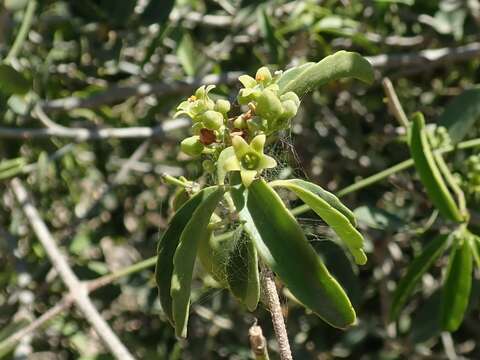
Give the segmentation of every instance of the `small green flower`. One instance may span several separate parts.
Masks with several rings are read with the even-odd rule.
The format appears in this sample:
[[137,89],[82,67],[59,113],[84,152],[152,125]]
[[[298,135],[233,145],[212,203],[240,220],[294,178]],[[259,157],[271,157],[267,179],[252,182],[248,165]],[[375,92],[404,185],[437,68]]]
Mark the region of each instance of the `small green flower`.
[[234,152],[234,156],[231,156],[225,163],[224,167],[227,172],[232,171],[240,171],[242,182],[246,187],[250,186],[255,177],[260,174],[264,169],[273,168],[277,165],[276,161],[271,157],[264,154],[264,146],[266,138],[265,135],[261,134],[252,139],[251,143],[249,145],[241,136],[234,136],[232,139],[232,143]]

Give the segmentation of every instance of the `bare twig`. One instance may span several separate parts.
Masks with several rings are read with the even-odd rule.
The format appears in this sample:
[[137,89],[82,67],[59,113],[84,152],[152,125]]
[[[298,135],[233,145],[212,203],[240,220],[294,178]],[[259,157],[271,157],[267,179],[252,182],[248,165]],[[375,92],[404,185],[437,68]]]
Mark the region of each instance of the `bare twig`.
[[186,118],[181,118],[163,122],[160,126],[152,127],[103,128],[90,129],[86,128],[70,128],[62,127],[31,129],[23,128],[18,128],[0,127],[0,138],[7,138],[28,140],[35,138],[47,138],[54,137],[69,138],[77,141],[98,140],[102,140],[111,138],[128,139],[155,138],[161,138],[168,132],[188,126],[190,123]]
[[1,342],[0,343],[0,352],[6,351],[16,345],[20,341],[26,337],[29,337],[32,332],[44,325],[71,306],[74,300],[69,296],[65,296],[60,302],[58,302],[55,306],[51,308],[46,312],[26,326],[22,328]]
[[130,97],[142,97],[150,95],[165,96],[175,94],[187,93],[201,85],[206,84],[220,84],[224,83],[229,84],[236,82],[241,73],[239,72],[229,72],[221,75],[211,74],[199,79],[188,80],[181,82],[167,83],[163,82],[153,83],[148,83],[144,82],[127,86],[113,86],[101,93],[87,98],[70,97],[46,101],[42,105],[45,112],[58,111],[67,111],[78,108],[95,108],[106,104],[110,104],[122,101]]
[[408,128],[408,124],[409,122],[407,117],[397,95],[392,83],[388,77],[383,79],[382,84],[385,92],[388,99],[388,106],[391,112],[400,124],[402,126],[406,129]]
[[441,334],[441,338],[443,346],[445,350],[446,357],[450,360],[455,360],[459,359],[455,351],[454,343],[450,333],[448,332],[442,332]]
[[287,332],[277,291],[274,279],[274,275],[272,271],[263,266],[261,275],[262,287],[272,319],[274,329],[279,348],[279,351],[281,360],[293,360],[292,356]]
[[250,347],[255,358],[255,360],[269,360],[269,356],[268,351],[266,339],[263,335],[262,328],[256,324],[255,324],[250,327],[249,332],[249,337]]
[[87,320],[96,331],[98,335],[116,358],[121,359],[129,360],[134,358],[112,330],[108,324],[101,316],[90,300],[86,286],[78,280],[57,245],[54,239],[31,200],[26,190],[20,180],[16,178],[9,183],[23,211],[39,240],[43,246],[53,265],[66,285],[75,303],[82,312]]
[[[25,336],[42,327],[58,315],[69,308],[73,302],[72,294],[68,294],[63,296],[62,300],[31,323],[10,336],[4,340],[0,342],[0,352],[13,346]],[[88,293],[92,292],[111,283],[120,278],[141,271],[156,264],[156,256],[154,256],[125,268],[89,281],[85,283]]]
[[427,64],[430,67],[440,66],[449,63],[468,60],[480,57],[480,42],[473,42],[469,44],[457,47],[434,49],[427,49],[415,53],[395,54],[390,55],[384,54],[370,57],[366,57],[374,68],[385,69],[401,67],[413,67]]

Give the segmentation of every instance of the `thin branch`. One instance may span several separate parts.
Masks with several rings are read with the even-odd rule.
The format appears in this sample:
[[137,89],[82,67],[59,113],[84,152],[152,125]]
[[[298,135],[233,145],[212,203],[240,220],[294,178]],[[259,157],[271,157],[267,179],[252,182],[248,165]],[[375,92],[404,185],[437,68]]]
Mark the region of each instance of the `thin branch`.
[[0,342],[0,353],[7,351],[14,346],[20,341],[24,338],[28,336],[37,329],[43,326],[58,315],[67,309],[73,304],[73,300],[70,296],[66,296],[59,302],[55,306],[51,308],[46,312],[26,326],[22,328],[4,340]]
[[112,330],[106,321],[101,316],[90,300],[86,286],[80,282],[68,264],[66,259],[57,246],[55,240],[51,234],[31,200],[26,190],[20,180],[16,178],[9,183],[23,211],[39,240],[43,246],[54,267],[67,287],[75,303],[84,315],[87,320],[96,331],[98,335],[116,358],[124,360],[129,360],[134,358]]
[[[4,340],[0,342],[0,353],[4,350],[8,349],[12,347],[25,336],[46,325],[51,320],[61,313],[69,308],[74,303],[71,294],[66,294],[57,304],[31,323],[10,336]],[[157,257],[154,256],[125,268],[89,281],[85,282],[88,293],[92,292],[113,282],[118,279],[140,271],[155,265]]]
[[95,108],[104,105],[120,102],[131,97],[144,97],[150,95],[163,96],[186,93],[190,92],[203,84],[231,84],[237,81],[239,76],[243,73],[237,72],[228,72],[221,75],[211,74],[199,79],[192,79],[181,82],[180,81],[168,84],[164,82],[150,83],[144,82],[128,86],[113,86],[103,92],[87,98],[69,97],[46,101],[41,104],[45,112],[58,111],[67,111],[78,108]]
[[[369,186],[390,176],[398,172],[408,169],[414,165],[413,159],[407,159],[371,176],[360,180],[340,190],[336,194],[339,198]],[[477,147],[480,147],[480,137],[475,139],[469,140],[459,143],[454,146],[451,146],[435,150],[434,153],[442,154],[454,151]],[[310,210],[309,205],[301,205],[291,210],[292,215],[297,216]]]
[[388,77],[387,77],[382,80],[382,84],[385,92],[388,99],[388,106],[391,112],[400,124],[402,126],[406,129],[408,128],[409,121],[400,102],[392,83]]
[[[185,82],[176,82],[169,84],[163,82],[151,83],[144,82],[128,86],[113,86],[101,93],[87,98],[70,97],[46,101],[42,105],[45,112],[56,111],[66,111],[78,108],[95,108],[102,105],[120,102],[130,97],[141,97],[149,95],[163,96],[182,93],[187,93],[199,86],[203,84],[221,84],[219,83],[231,84],[236,82],[241,73],[237,72],[229,72],[222,75],[211,74],[199,79],[188,80]],[[427,49],[415,53],[395,54],[390,55],[384,54],[370,57],[366,57],[375,68],[380,69],[385,69],[401,67],[413,67],[427,64],[429,67],[440,66],[449,63],[469,60],[480,56],[480,42],[474,42],[469,44],[453,48]]]
[[35,11],[37,6],[37,0],[30,0],[25,11],[21,26],[13,44],[9,52],[4,60],[7,63],[16,58],[18,54],[21,49],[30,29]]
[[386,69],[404,67],[412,67],[424,65],[428,65],[430,68],[460,61],[464,61],[476,58],[480,55],[480,42],[473,42],[469,44],[457,47],[452,47],[436,49],[427,49],[415,53],[395,54],[388,55],[384,54],[370,57],[366,57],[372,65],[374,67],[378,69]]
[[275,283],[273,272],[269,269],[263,266],[261,274],[262,287],[272,319],[274,329],[279,348],[279,351],[281,360],[293,360],[285,324]]
[[20,128],[0,127],[0,138],[19,139],[24,140],[55,137],[68,138],[78,141],[103,140],[112,138],[125,139],[158,138],[164,137],[166,133],[189,126],[190,121],[184,118],[180,118],[163,122],[162,124],[155,127],[137,127],[115,128],[97,128],[93,129],[85,128],[72,128],[60,127],[31,129],[25,128]]

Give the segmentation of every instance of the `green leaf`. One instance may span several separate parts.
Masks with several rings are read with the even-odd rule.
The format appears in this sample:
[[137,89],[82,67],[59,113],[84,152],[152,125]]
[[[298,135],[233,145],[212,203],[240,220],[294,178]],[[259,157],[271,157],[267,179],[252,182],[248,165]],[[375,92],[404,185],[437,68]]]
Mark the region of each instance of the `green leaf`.
[[411,155],[414,161],[415,167],[430,199],[435,206],[444,217],[457,222],[462,222],[464,219],[447,186],[436,163],[429,144],[425,127],[425,122],[422,113],[416,113],[413,117],[410,132],[410,149]]
[[301,199],[330,226],[349,249],[355,259],[356,263],[362,265],[366,263],[367,258],[363,250],[363,237],[355,227],[356,223],[354,215],[346,206],[344,206],[336,196],[326,191],[317,185],[300,179],[293,179],[289,180],[280,180],[272,182],[270,186],[280,186],[285,187],[292,191]]
[[359,223],[360,224],[374,229],[392,231],[398,232],[402,228],[405,226],[405,222],[399,217],[383,209],[373,206],[369,205],[365,205],[359,207],[354,210],[354,214]]
[[199,242],[206,238],[210,237],[211,233],[208,227],[211,216],[225,192],[223,187],[216,187],[215,191],[205,197],[195,210],[182,232],[175,252],[173,258],[173,269],[171,283],[170,293],[172,300],[172,313],[174,321],[175,331],[177,336],[186,337],[190,302],[191,282],[193,274],[193,270]]
[[413,291],[416,285],[420,280],[423,275],[432,265],[435,261],[445,250],[451,237],[447,235],[440,235],[431,241],[425,248],[420,255],[417,256],[410,265],[405,276],[403,276],[394,293],[390,313],[390,319],[395,320],[398,316],[406,301]]
[[438,125],[446,127],[453,143],[457,143],[461,141],[471,132],[474,125],[480,118],[480,87],[476,87],[465,91],[456,97],[446,106],[444,111],[438,121]]
[[28,92],[31,85],[29,81],[25,78],[23,74],[19,72],[9,65],[5,64],[0,64],[0,91],[1,91],[9,95],[12,94],[24,94]]
[[227,260],[226,269],[227,280],[230,289],[233,294],[245,304],[250,311],[255,311],[260,297],[260,288],[257,251],[250,238],[248,237],[241,237],[236,240]]
[[170,322],[174,324],[172,309],[172,299],[170,294],[173,269],[173,258],[179,242],[182,232],[192,217],[194,212],[201,203],[210,196],[217,191],[218,187],[210,187],[201,190],[186,202],[183,205],[175,214],[170,221],[168,228],[162,236],[159,241],[157,252],[157,262],[155,272],[156,281],[159,291],[160,302],[165,313]]
[[205,271],[206,271],[223,287],[228,287],[225,266],[227,262],[228,255],[232,247],[233,239],[233,235],[227,237],[221,236],[209,236],[201,239],[198,249],[198,257]]
[[344,51],[339,51],[332,55],[328,56],[317,63],[308,63],[296,68],[290,69],[283,74],[279,79],[277,83],[280,89],[279,94],[283,94],[287,92],[292,91],[301,96],[317,87],[324,85],[328,82],[343,78],[347,78],[352,77],[367,83],[372,83],[374,79],[373,69],[371,65],[367,60],[357,53]]
[[24,167],[27,163],[26,159],[19,157],[20,158],[8,159],[0,161],[0,180],[2,180],[10,178],[22,172],[22,171]]
[[459,239],[451,253],[446,277],[443,289],[442,300],[442,325],[443,329],[452,332],[457,330],[462,321],[469,302],[472,280],[472,254],[469,242],[465,239]]
[[189,33],[185,33],[181,38],[178,44],[177,50],[176,54],[185,72],[189,76],[195,76],[199,67],[201,62],[203,62],[203,56],[200,55],[196,49],[192,38]]
[[150,25],[154,23],[158,24],[161,26],[168,21],[169,15],[173,8],[175,4],[175,0],[151,0],[148,4],[141,15],[141,19],[145,24]]
[[281,43],[281,39],[277,33],[272,25],[271,20],[273,17],[267,13],[265,7],[260,7],[257,16],[258,20],[257,23],[259,27],[260,31],[266,42],[268,44],[269,52],[272,62],[277,64],[282,61],[284,52],[284,48]]
[[346,255],[344,249],[336,243],[330,240],[323,241],[315,241],[311,243],[313,247],[332,275],[340,283],[341,283],[349,298],[354,306],[360,304],[362,296],[362,286],[354,269],[354,266]]
[[234,199],[240,218],[244,223],[245,230],[249,235],[263,260],[280,278],[296,298],[306,307],[310,309],[325,321],[334,327],[343,328],[350,326],[355,322],[355,312],[344,290],[330,274],[307,240],[302,230],[296,220],[290,213],[274,190],[261,179],[253,182],[247,191],[242,190],[232,191]]

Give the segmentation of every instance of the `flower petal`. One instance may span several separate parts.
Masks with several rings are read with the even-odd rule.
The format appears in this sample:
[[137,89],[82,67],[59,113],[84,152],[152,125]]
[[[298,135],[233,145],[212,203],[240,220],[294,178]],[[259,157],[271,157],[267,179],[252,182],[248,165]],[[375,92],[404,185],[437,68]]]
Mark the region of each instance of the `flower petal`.
[[225,160],[225,161],[223,165],[223,168],[225,172],[236,171],[240,171],[241,169],[240,164],[236,157],[237,156],[232,156]]
[[267,155],[265,155],[261,158],[259,166],[262,170],[263,169],[273,168],[277,166],[277,163],[275,159],[274,158]]
[[256,80],[252,77],[248,75],[241,75],[239,78],[239,80],[245,88],[252,88],[256,86],[257,85]]
[[258,153],[263,154],[265,141],[266,141],[266,136],[263,134],[259,135],[252,139],[250,146],[254,151]]
[[246,153],[251,152],[250,146],[247,143],[242,137],[237,135],[232,138],[232,144],[234,148],[235,154],[238,160],[240,160]]
[[240,175],[241,175],[242,183],[243,183],[245,187],[249,187],[250,185],[253,181],[257,173],[257,171],[253,170],[241,170]]

